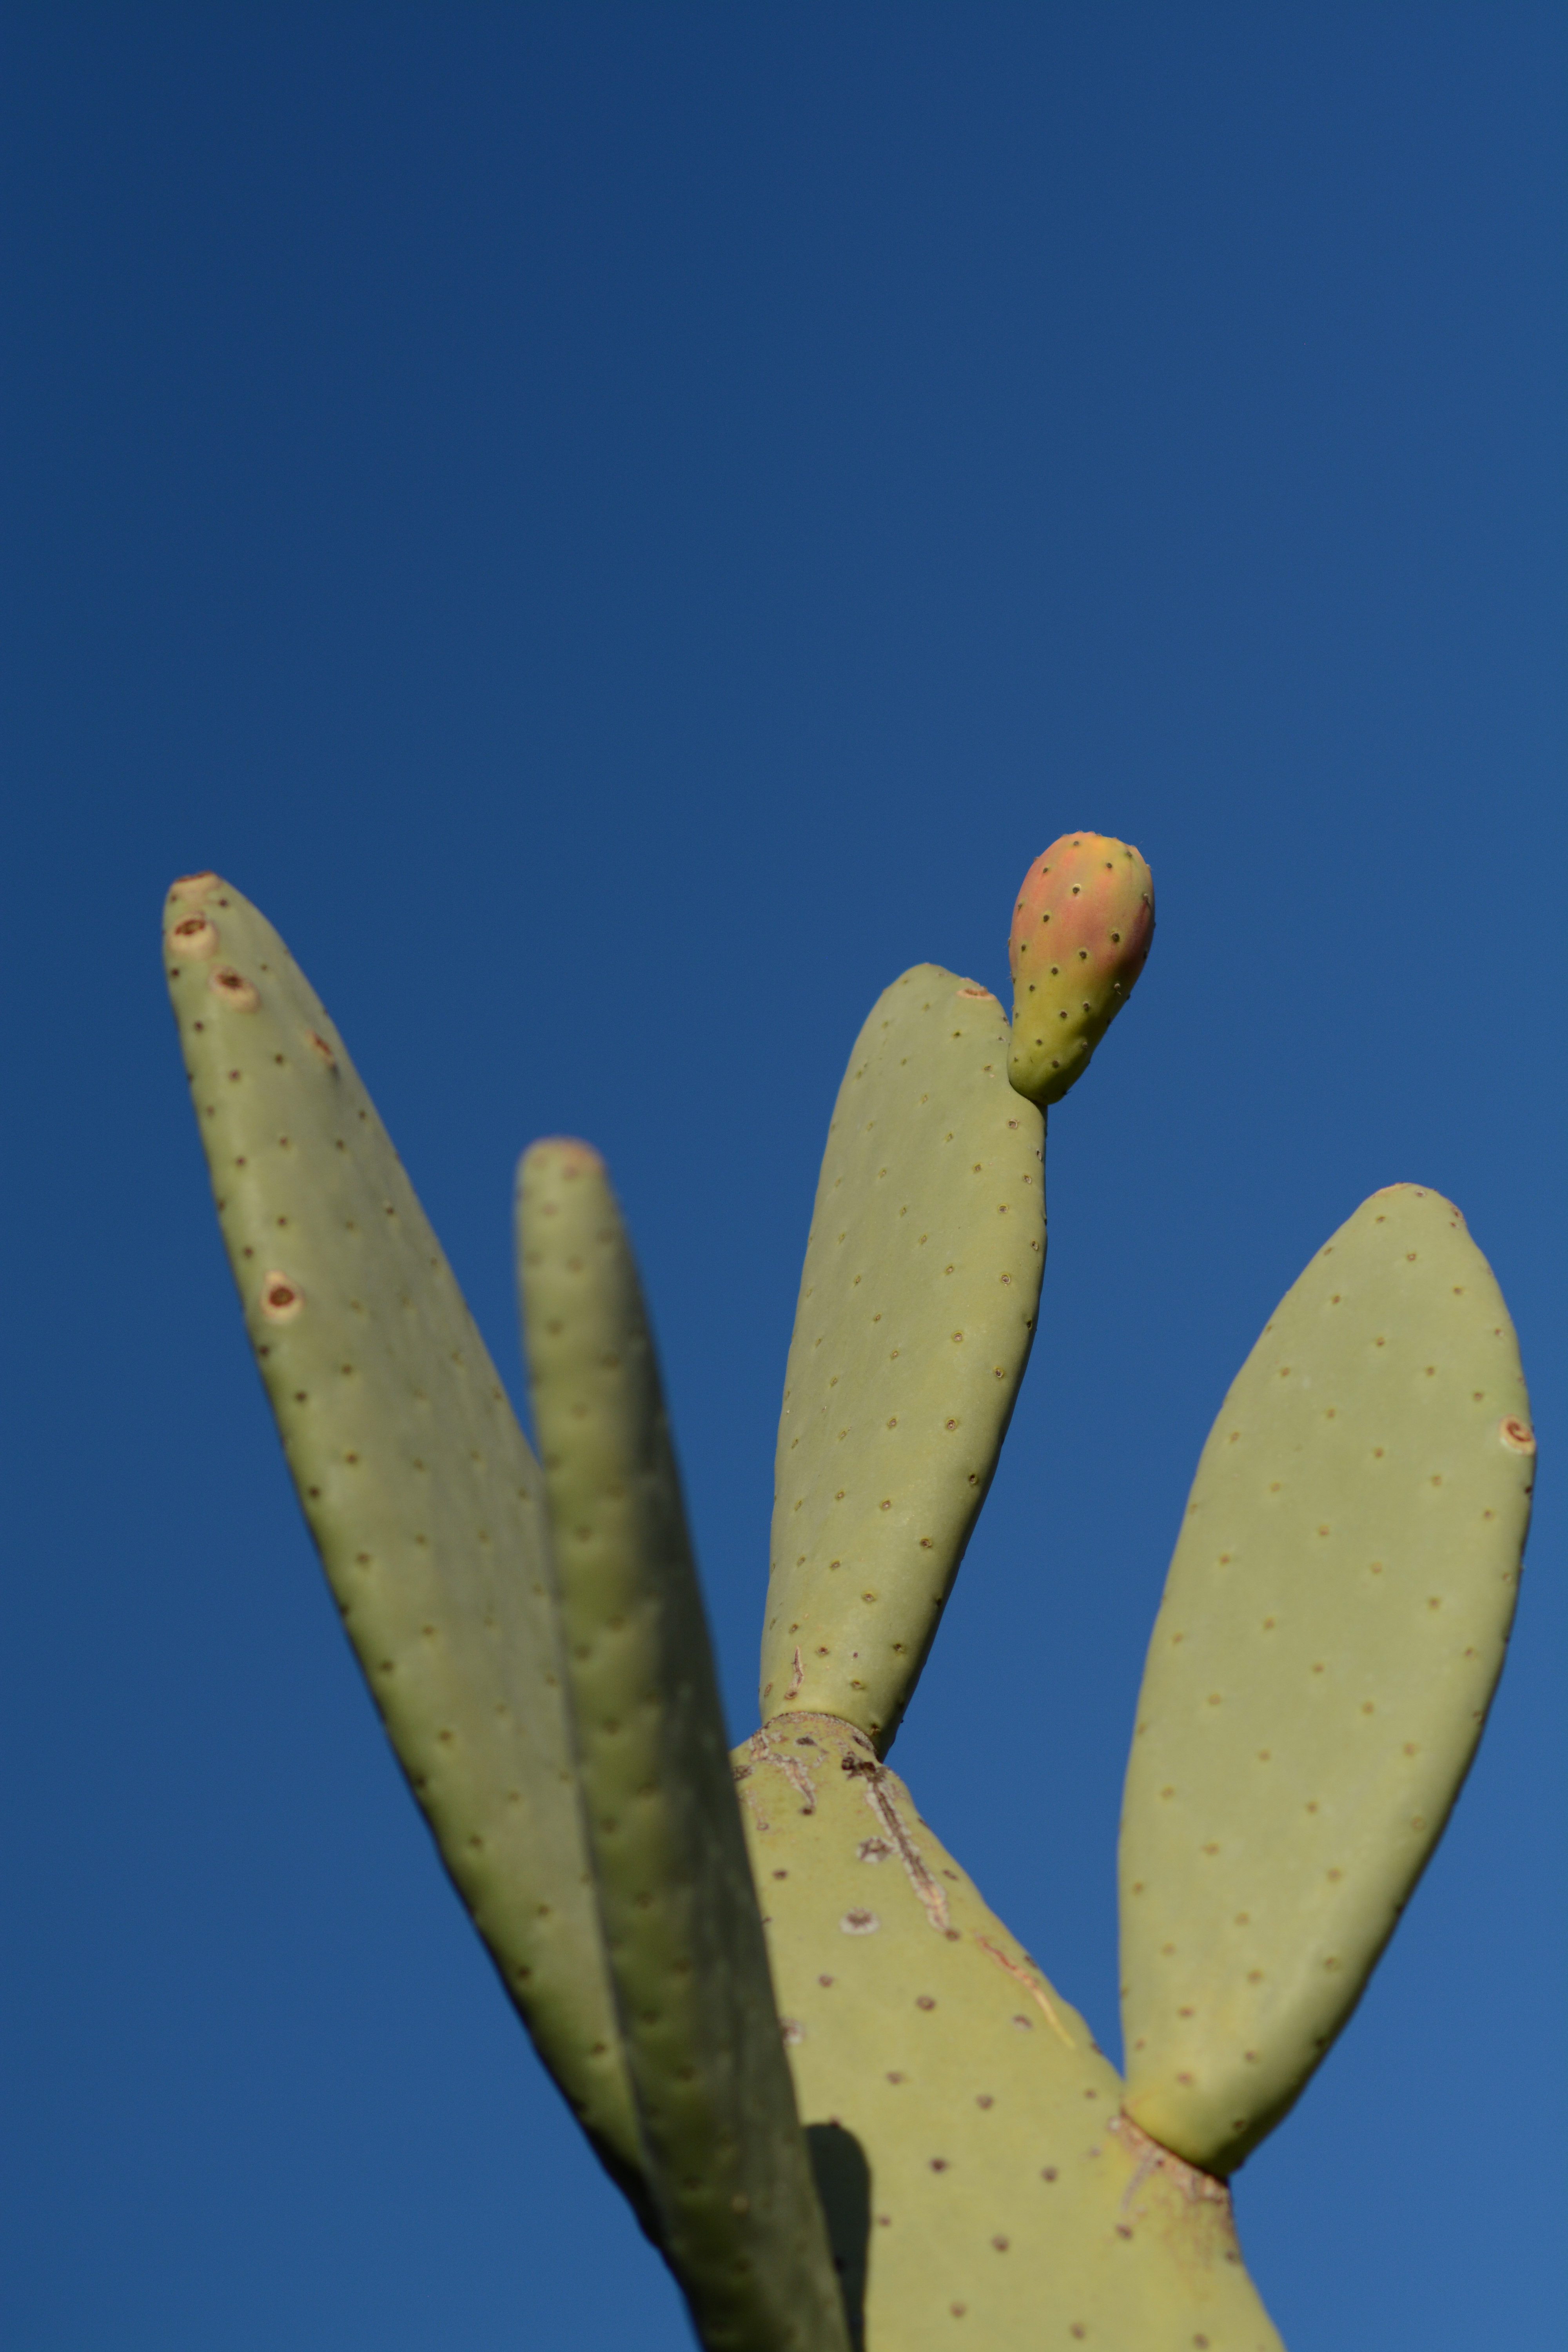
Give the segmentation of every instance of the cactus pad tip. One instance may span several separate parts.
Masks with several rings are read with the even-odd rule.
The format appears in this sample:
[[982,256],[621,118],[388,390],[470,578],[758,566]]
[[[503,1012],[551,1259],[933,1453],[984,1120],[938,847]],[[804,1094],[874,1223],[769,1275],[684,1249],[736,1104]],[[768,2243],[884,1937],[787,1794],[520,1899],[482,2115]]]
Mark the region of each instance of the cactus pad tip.
[[539,1139],[523,1153],[521,1169],[525,1181],[531,1170],[554,1164],[567,1180],[589,1173],[601,1174],[605,1173],[605,1162],[595,1146],[580,1139],[563,1135]]

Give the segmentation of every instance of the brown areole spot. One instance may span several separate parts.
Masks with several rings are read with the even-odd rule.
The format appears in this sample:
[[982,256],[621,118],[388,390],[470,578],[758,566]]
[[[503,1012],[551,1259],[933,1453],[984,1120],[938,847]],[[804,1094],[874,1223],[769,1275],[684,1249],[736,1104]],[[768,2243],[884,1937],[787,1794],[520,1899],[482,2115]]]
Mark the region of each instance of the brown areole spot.
[[216,953],[219,944],[219,934],[215,925],[203,914],[195,914],[172,926],[170,940],[184,958],[191,961],[205,961]]
[[232,966],[221,965],[215,967],[209,977],[209,989],[233,1010],[247,1013],[257,1011],[260,1002],[259,995],[254,985]]
[[274,1270],[264,1274],[260,1303],[262,1314],[272,1323],[284,1323],[294,1320],[302,1310],[303,1299],[298,1286],[283,1273]]

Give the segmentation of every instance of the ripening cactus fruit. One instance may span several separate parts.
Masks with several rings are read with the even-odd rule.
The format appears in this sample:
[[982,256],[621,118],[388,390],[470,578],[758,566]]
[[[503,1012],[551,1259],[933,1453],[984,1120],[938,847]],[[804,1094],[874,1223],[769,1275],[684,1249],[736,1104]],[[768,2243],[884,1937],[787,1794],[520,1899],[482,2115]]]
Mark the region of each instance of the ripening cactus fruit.
[[1061,836],[1033,862],[1016,898],[1008,953],[1014,985],[1014,1016],[1007,1075],[1015,1088],[1043,1108],[1059,1100],[1081,1076],[1110,1022],[1125,1004],[1147,958],[1154,929],[1154,887],[1150,868],[1135,848],[1106,836],[1082,832]]
[[1482,1730],[1512,1621],[1536,1450],[1508,1312],[1457,1208],[1419,1185],[1376,1193],[1325,1243],[1272,1318],[1225,1401],[1199,1465],[1149,1651],[1128,1772],[1120,1853],[1126,2081],[938,1840],[887,1761],[988,1487],[1040,1322],[1046,1113],[1081,1073],[1143,966],[1153,926],[1152,878],[1136,850],[1078,833],[1035,861],[1015,910],[1013,1024],[984,987],[923,963],[885,991],[855,1043],[828,1133],[784,1381],[756,1733],[730,1754],[650,1323],[607,1171],[591,1145],[557,1138],[524,1155],[516,1192],[519,1289],[542,1465],[534,1458],[344,1045],[271,926],[215,874],[177,882],[165,910],[164,961],[225,1241],[290,1472],[355,1653],[439,1853],[548,2068],[678,2281],[708,2352],[1023,2352],[1083,2342],[1122,2352],[1281,2352],[1237,2247],[1227,2179],[1295,2102],[1352,2010],[1440,1833]]

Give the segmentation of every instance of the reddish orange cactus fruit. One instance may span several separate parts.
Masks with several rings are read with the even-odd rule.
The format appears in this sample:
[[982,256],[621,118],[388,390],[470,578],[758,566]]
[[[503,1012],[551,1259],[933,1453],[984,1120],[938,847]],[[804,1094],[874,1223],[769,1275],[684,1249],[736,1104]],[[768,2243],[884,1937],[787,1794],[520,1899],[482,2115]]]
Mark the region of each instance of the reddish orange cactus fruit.
[[1063,835],[1034,860],[1018,892],[1008,945],[1015,995],[1008,1076],[1015,1088],[1043,1108],[1059,1099],[1082,1074],[1110,1022],[1125,1003],[1147,958],[1155,923],[1152,871],[1135,847],[1098,834],[1080,832]]

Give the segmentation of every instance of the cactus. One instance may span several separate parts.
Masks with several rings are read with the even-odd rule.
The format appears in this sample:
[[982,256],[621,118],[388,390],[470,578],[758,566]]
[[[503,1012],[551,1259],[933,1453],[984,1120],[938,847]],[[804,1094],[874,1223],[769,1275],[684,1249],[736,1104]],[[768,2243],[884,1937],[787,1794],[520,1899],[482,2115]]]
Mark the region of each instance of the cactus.
[[987,991],[927,964],[885,991],[856,1043],[829,1129],[786,1375],[762,1664],[762,1727],[730,1757],[647,1318],[629,1244],[599,1155],[569,1139],[532,1147],[518,1177],[518,1273],[542,1469],[531,1454],[416,1200],[328,1016],[263,917],[215,875],[177,882],[165,912],[165,964],[224,1234],[286,1455],[352,1643],[442,1856],[542,2058],[674,2273],[711,2352],[918,2352],[964,2338],[996,2349],[1089,2340],[1129,2352],[1268,2352],[1279,2345],[1237,2246],[1228,2176],[1290,2107],[1348,2016],[1447,1818],[1479,1735],[1504,1652],[1528,1518],[1535,1441],[1508,1314],[1457,1209],[1421,1186],[1377,1193],[1328,1241],[1271,1318],[1218,1413],[1184,1519],[1137,1709],[1120,1853],[1127,2082],[934,1836],[887,1759],[992,1477],[1036,1330],[1045,1249],[1044,1113],[1077,1079],[1142,968],[1153,924],[1152,881],[1135,850],[1079,833],[1037,859],[1016,902],[1013,1025]]

